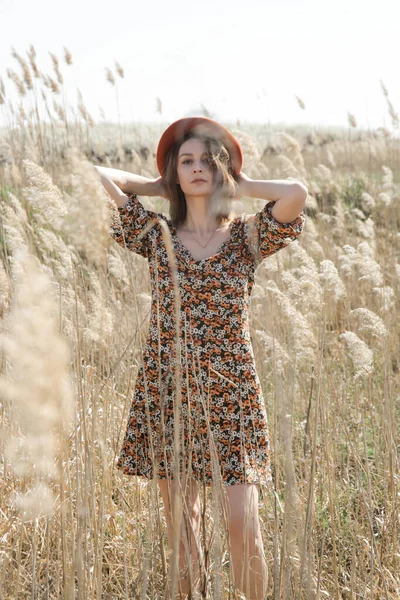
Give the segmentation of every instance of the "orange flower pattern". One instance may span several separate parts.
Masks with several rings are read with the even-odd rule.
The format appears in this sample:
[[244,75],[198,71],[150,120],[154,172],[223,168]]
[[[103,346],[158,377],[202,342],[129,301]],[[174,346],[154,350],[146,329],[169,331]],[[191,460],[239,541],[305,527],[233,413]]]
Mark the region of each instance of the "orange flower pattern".
[[[282,249],[301,234],[305,220],[303,211],[293,222],[284,223],[277,222],[270,212],[274,202],[269,202],[258,212],[252,215],[241,214],[230,222],[230,236],[212,257],[196,261],[176,234],[176,228],[165,215],[145,209],[135,194],[130,194],[124,207],[118,209],[120,219],[111,224],[110,234],[122,246],[148,259],[152,292],[152,301],[149,330],[137,379],[124,440],[116,466],[126,474],[148,478],[174,478],[175,468],[210,486],[217,479],[224,485],[251,483],[267,485],[271,479],[267,414],[255,362],[250,336],[248,310],[256,269],[262,260]],[[168,226],[175,254],[180,305],[179,344],[176,336],[174,279],[168,258],[161,220]],[[176,465],[175,438],[181,444]],[[180,386],[176,384],[179,364],[180,368]]]

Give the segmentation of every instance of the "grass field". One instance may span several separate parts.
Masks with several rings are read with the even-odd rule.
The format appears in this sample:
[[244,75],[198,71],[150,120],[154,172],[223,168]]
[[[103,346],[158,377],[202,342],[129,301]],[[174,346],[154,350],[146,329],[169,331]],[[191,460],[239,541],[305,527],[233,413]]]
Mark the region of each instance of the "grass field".
[[[170,564],[163,509],[156,484],[123,475],[113,467],[122,440],[147,327],[151,296],[146,260],[119,247],[108,234],[111,203],[91,165],[99,164],[156,177],[155,148],[164,125],[95,125],[82,109],[73,123],[55,117],[46,123],[16,107],[0,137],[0,312],[1,320],[0,439],[0,598],[141,598],[169,598]],[[387,129],[360,133],[356,126],[344,131],[230,123],[246,154],[243,170],[251,178],[300,180],[309,187],[305,229],[299,240],[259,265],[251,303],[251,337],[270,422],[274,485],[261,496],[261,522],[269,569],[270,597],[276,599],[398,599],[400,595],[400,472],[399,468],[400,356],[399,294],[400,286],[400,141]],[[204,510],[201,542],[207,561],[202,580],[203,598],[238,599],[229,575],[229,555],[225,532],[218,517],[218,490],[207,489],[202,496]],[[168,215],[167,200],[144,197],[143,205]],[[237,203],[237,212],[256,212],[264,203],[246,198]]]

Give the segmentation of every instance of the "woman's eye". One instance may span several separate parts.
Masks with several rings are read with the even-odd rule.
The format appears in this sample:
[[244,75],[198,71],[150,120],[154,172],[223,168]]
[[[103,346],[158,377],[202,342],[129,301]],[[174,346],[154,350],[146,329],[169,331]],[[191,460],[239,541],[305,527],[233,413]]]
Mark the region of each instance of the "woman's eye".
[[191,159],[185,159],[183,162],[183,164],[187,164],[187,163],[191,162]]

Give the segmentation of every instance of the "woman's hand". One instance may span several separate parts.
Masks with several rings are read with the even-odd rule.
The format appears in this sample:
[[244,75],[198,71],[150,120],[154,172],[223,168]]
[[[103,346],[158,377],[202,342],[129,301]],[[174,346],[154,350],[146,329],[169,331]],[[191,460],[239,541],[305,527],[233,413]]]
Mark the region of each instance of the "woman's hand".
[[234,197],[235,200],[239,200],[241,197],[250,195],[250,187],[252,180],[252,179],[248,177],[245,173],[241,172],[240,172],[237,178],[236,183],[237,181],[237,186],[236,193]]

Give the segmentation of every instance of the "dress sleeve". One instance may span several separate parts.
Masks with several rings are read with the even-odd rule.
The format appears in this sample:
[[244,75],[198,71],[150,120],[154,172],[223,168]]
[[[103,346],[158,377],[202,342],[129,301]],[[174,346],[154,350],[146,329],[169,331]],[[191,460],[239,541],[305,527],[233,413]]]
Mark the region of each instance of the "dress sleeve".
[[294,240],[299,237],[303,230],[305,222],[304,209],[293,221],[286,223],[282,223],[276,220],[270,212],[275,202],[268,202],[260,211],[253,215],[252,223],[250,229],[250,237],[254,240],[251,245],[256,266],[264,259],[290,244]]
[[155,212],[145,209],[136,194],[127,194],[129,199],[123,207],[118,207],[118,213],[115,213],[115,217],[110,228],[110,234],[119,245],[146,258],[150,257],[152,240],[150,234],[151,228],[143,236],[143,231],[153,218],[159,217]]

